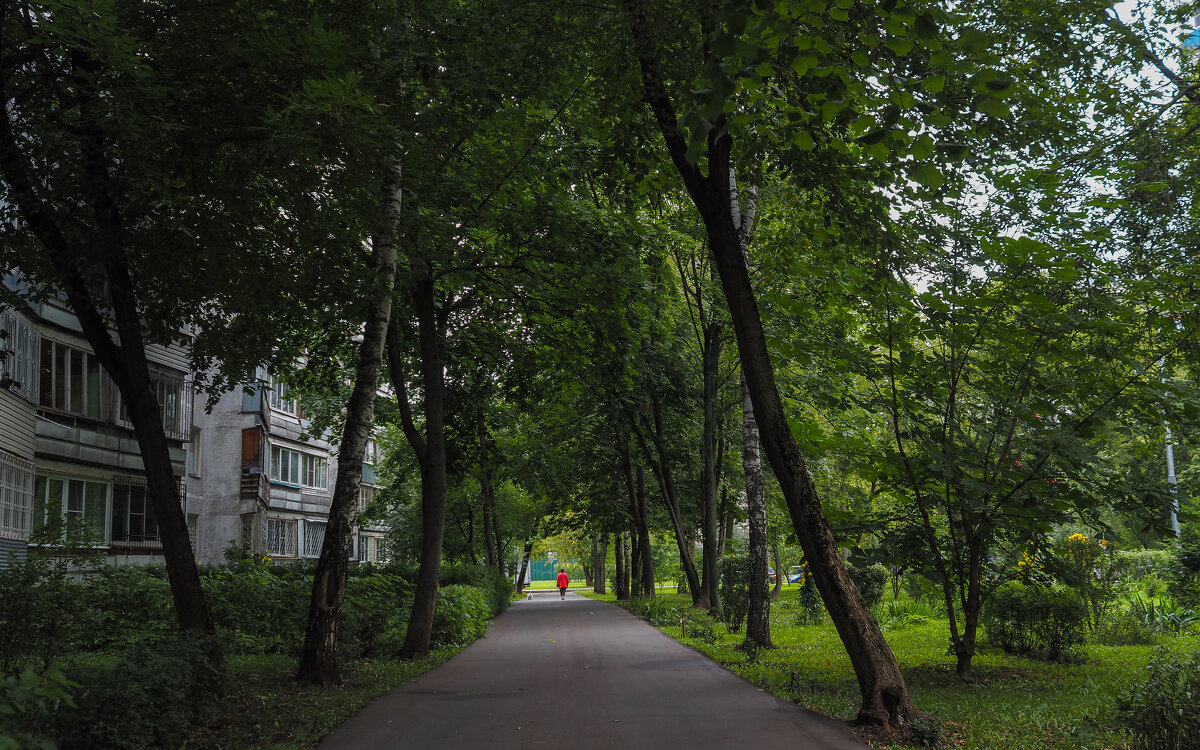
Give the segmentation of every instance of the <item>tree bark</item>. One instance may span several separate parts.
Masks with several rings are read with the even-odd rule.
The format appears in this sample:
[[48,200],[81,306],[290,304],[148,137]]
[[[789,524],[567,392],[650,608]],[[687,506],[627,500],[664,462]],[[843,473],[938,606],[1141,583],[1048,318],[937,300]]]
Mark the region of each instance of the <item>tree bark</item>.
[[370,435],[392,305],[397,253],[396,228],[399,222],[402,199],[400,166],[394,166],[385,176],[381,191],[385,228],[374,238],[371,265],[373,273],[368,308],[353,387],[339,449],[338,471],[323,543],[315,572],[305,635],[297,678],[300,683],[327,686],[340,682],[337,661],[337,628],[345,592],[349,556],[353,543],[353,518],[359,502],[364,452]]
[[608,547],[608,535],[600,532],[594,532],[593,537],[594,577],[593,592],[597,594],[606,594],[606,562]]
[[413,420],[404,374],[404,361],[398,324],[394,317],[388,333],[389,367],[405,434],[417,457],[421,472],[422,538],[416,586],[406,634],[400,653],[401,659],[411,659],[428,654],[439,583],[447,501],[444,423],[445,389],[441,354],[442,324],[437,305],[435,280],[427,263],[419,260],[413,276],[411,292],[418,325],[421,379],[424,395],[425,436],[419,433]]
[[636,490],[637,532],[639,536],[640,566],[642,570],[640,579],[642,584],[641,595],[648,597],[653,597],[656,591],[653,555],[649,537],[647,511],[647,502],[644,466],[638,464],[636,471]]
[[631,23],[636,54],[642,74],[643,97],[654,115],[669,154],[704,224],[730,311],[744,373],[767,458],[780,483],[798,537],[822,598],[848,653],[859,684],[862,701],[857,721],[890,729],[900,729],[908,719],[921,715],[912,703],[902,673],[883,635],[846,571],[811,478],[791,432],[777,388],[757,302],[730,209],[729,173],[733,138],[724,128],[724,115],[708,135],[706,154],[707,175],[687,158],[687,146],[659,67],[662,59],[643,0],[621,0]]
[[719,587],[719,552],[720,536],[723,532],[717,501],[721,456],[718,437],[720,416],[717,404],[719,381],[720,358],[723,345],[720,326],[714,321],[710,321],[703,329],[702,365],[703,373],[703,389],[702,408],[703,416],[701,457],[702,469],[701,480],[703,572],[701,586],[710,611],[715,613],[720,611]]
[[[749,606],[747,618],[747,638],[763,647],[775,647],[771,639],[769,618],[771,594],[768,589],[769,576],[766,511],[758,433],[749,392],[743,377],[742,381],[743,403],[743,452],[742,459],[747,495],[749,566],[750,571],[749,594]],[[776,562],[776,597],[781,574]]]
[[614,575],[614,587],[617,600],[626,600],[629,596],[625,566],[625,548],[624,531],[616,533],[614,553],[615,570]]

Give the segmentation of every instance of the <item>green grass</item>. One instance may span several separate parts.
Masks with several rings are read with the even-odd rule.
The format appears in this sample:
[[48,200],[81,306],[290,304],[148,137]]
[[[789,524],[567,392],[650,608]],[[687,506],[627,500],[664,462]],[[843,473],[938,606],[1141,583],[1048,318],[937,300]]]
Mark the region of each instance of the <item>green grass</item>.
[[296,659],[282,656],[230,656],[227,661],[229,682],[220,713],[198,728],[184,747],[188,750],[219,750],[223,748],[237,748],[247,750],[308,750],[315,747],[322,738],[372,700],[391,689],[437,666],[462,649],[443,649],[425,658],[409,662],[365,661],[343,669],[343,684],[333,688],[300,687],[295,681]]
[[[956,677],[953,658],[947,654],[948,636],[945,620],[931,620],[885,633],[904,673],[915,705],[943,721],[943,746],[981,750],[1097,750],[1129,747],[1128,737],[1115,716],[1116,700],[1142,674],[1155,646],[1112,647],[1087,645],[1080,664],[1060,665],[1009,656],[986,647],[974,658],[975,680],[967,683]],[[853,720],[859,704],[859,693],[849,660],[831,624],[804,626],[792,624],[798,610],[772,606],[771,635],[778,649],[760,652],[754,660],[738,648],[745,633],[730,634],[719,626],[715,643],[707,644],[693,638],[681,639],[679,625],[659,627],[661,631],[697,649],[748,680],[785,699],[835,717]],[[1157,644],[1180,651],[1200,649],[1200,634],[1194,631],[1181,637],[1162,636]],[[682,609],[691,604],[688,597],[668,593],[669,603]],[[796,597],[796,588],[781,593],[781,603]],[[589,597],[612,601],[614,596]]]

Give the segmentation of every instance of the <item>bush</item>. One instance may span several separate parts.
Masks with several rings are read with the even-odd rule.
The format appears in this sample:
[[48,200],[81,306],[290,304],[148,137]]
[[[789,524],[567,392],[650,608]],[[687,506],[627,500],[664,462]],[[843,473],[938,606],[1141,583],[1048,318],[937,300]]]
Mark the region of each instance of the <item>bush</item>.
[[54,713],[59,710],[60,702],[70,709],[76,705],[69,692],[69,688],[74,687],[59,671],[50,671],[43,677],[29,668],[18,674],[0,674],[0,747],[9,750],[20,748],[36,748],[40,750],[55,750],[55,745],[46,735],[46,727]]
[[348,577],[346,596],[344,600],[338,632],[338,649],[340,655],[351,658],[386,657],[397,657],[403,642],[411,606],[411,584],[400,576],[384,574]]
[[192,727],[215,709],[219,700],[222,675],[220,666],[214,659],[217,643],[211,638],[175,638],[149,640],[133,645],[119,661],[79,663],[65,670],[68,677],[79,686],[75,692],[77,707],[73,710],[58,709],[51,718],[47,731],[60,747],[133,750],[149,750],[182,745]]
[[707,614],[696,610],[690,610],[686,613],[685,626],[685,637],[698,640],[710,645],[716,642],[717,638],[716,631],[717,622]]
[[273,571],[269,562],[251,557],[233,566],[213,569],[212,576],[201,580],[217,631],[226,633],[229,648],[236,653],[298,655],[303,641],[312,589],[312,578],[286,569]]
[[50,565],[43,559],[35,559],[15,563],[0,572],[0,653],[0,672],[16,672],[36,660],[42,671],[48,670],[53,662],[79,648],[83,634],[93,629],[96,614],[87,604],[83,585],[69,578],[64,570]]
[[1123,578],[1130,580],[1141,580],[1151,575],[1160,575],[1171,569],[1175,563],[1177,557],[1173,549],[1159,549],[1157,550],[1122,550],[1115,553],[1114,558],[1114,563]]
[[96,614],[80,645],[84,650],[122,652],[132,643],[147,637],[162,637],[174,632],[176,624],[170,587],[166,581],[152,575],[153,571],[141,566],[130,565],[118,567],[109,565],[102,568],[96,576],[87,579],[82,591],[86,607]]
[[795,619],[797,623],[803,625],[813,625],[821,623],[824,619],[826,614],[823,601],[819,592],[811,577],[806,575],[796,600],[800,606],[800,611]]
[[1151,645],[1154,641],[1156,630],[1149,626],[1132,612],[1125,610],[1116,613],[1104,621],[1100,625],[1094,632],[1094,641],[1102,645],[1111,646]]
[[450,585],[441,589],[438,595],[433,621],[431,636],[431,646],[464,646],[485,635],[490,616],[490,610],[487,597],[483,591],[475,587],[462,585]]
[[1008,653],[1027,655],[1052,661],[1068,661],[1073,657],[1075,648],[1083,643],[1088,614],[1087,607],[1073,591],[1059,587],[1027,586],[1014,582],[998,588],[983,609],[981,620],[990,643]]
[[1177,542],[1175,559],[1169,571],[1170,591],[1173,597],[1186,607],[1200,607],[1200,523],[1190,523],[1182,526]]
[[867,607],[871,608],[881,602],[889,579],[889,571],[879,563],[867,566],[849,566],[847,570]]
[[1118,703],[1123,722],[1132,731],[1135,750],[1195,750],[1200,747],[1200,672],[1200,651],[1193,651],[1188,655],[1174,654],[1163,649],[1158,651],[1148,667],[1148,679],[1132,688]]
[[657,626],[678,625],[680,621],[680,612],[678,608],[670,606],[665,599],[654,597],[635,597],[628,600],[626,605],[632,613],[647,620],[651,624]]
[[444,566],[441,577],[441,586],[456,585],[468,585],[477,588],[485,594],[492,616],[498,615],[508,607],[512,600],[513,582],[493,566],[479,565]]
[[720,592],[723,618],[729,632],[740,632],[748,614],[750,566],[749,555],[740,550],[727,550],[720,560]]

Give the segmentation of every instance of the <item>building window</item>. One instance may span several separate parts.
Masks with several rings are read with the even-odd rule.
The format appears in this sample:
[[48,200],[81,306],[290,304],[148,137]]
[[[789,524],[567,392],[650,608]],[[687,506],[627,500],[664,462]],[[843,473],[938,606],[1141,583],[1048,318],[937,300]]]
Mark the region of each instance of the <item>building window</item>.
[[187,447],[186,462],[186,470],[189,475],[196,476],[200,476],[202,463],[201,429],[194,427],[191,430],[190,440]]
[[289,387],[284,383],[272,377],[269,382],[269,404],[271,409],[285,413],[294,416],[299,416],[299,407],[298,402],[289,392]]
[[383,538],[375,536],[370,536],[364,534],[360,536],[359,546],[361,562],[369,562],[374,563],[383,562],[385,558],[383,554]]
[[367,464],[373,466],[378,463],[379,453],[378,445],[376,440],[372,438],[369,438],[366,444],[363,461]]
[[189,539],[194,554],[197,548],[198,532],[198,526],[199,514],[188,513],[187,516],[187,524]]
[[34,465],[8,453],[0,452],[0,538],[26,540],[32,528],[34,488]]
[[96,419],[101,419],[101,371],[99,363],[92,354],[44,338],[41,344],[40,375],[40,405],[48,408]]
[[94,541],[108,539],[107,530],[109,487],[107,483],[46,475],[37,475],[34,490],[34,524],[40,526],[60,520],[85,528]]
[[375,497],[377,492],[377,487],[364,484],[360,486],[360,492],[358,512],[362,513],[368,508]]
[[304,543],[303,556],[311,558],[319,557],[323,543],[327,524],[322,522],[305,521],[304,526]]
[[35,327],[22,317],[10,309],[0,313],[0,343],[0,382],[6,383],[8,388],[31,402],[38,403],[40,390],[39,367],[41,345],[41,338]]
[[113,490],[112,533],[111,538],[113,542],[148,543],[156,543],[160,540],[159,529],[146,481],[135,477],[117,477],[114,481]]
[[268,555],[280,557],[297,557],[297,532],[298,522],[294,520],[267,517],[265,521],[265,550]]
[[328,459],[277,446],[272,446],[271,455],[270,479],[281,483],[327,490],[327,479]]

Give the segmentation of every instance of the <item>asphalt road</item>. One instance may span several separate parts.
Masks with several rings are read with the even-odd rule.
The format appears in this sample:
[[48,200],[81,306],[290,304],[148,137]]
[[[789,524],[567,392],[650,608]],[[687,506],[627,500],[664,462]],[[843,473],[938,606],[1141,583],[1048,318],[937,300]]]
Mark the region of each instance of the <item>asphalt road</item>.
[[488,635],[441,666],[381,697],[326,737],[319,750],[410,748],[432,749],[481,748],[496,750],[535,748],[687,748],[691,750],[751,747],[760,750],[860,750],[864,747],[842,723],[818,715],[771,696],[615,606],[571,594],[563,602],[554,590],[517,602],[491,625]]

